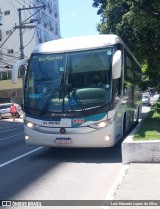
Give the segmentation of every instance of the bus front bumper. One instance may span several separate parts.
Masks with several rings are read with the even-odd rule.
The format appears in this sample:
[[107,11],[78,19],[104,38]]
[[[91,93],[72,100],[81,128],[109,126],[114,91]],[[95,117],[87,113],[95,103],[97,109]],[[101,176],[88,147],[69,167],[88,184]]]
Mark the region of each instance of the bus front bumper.
[[56,129],[54,128],[50,129],[44,128],[40,130],[37,130],[31,129],[26,126],[24,126],[25,134],[25,140],[28,145],[40,146],[55,147],[106,147],[110,147],[114,146],[116,142],[115,139],[114,132],[114,128],[113,126],[109,126],[101,129],[96,130],[91,128],[86,128],[82,127],[79,129],[76,128],[72,129],[70,128],[66,128],[66,133],[62,134],[58,133]]

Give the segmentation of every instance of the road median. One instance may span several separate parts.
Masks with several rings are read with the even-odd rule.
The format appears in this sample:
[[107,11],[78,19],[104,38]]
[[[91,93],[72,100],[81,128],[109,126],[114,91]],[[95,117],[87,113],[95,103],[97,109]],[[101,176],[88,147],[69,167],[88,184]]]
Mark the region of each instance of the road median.
[[[122,162],[123,164],[136,163],[155,163],[160,162],[160,139],[155,139],[151,137],[150,140],[135,140],[133,139],[135,134],[140,130],[142,130],[142,124],[143,120],[141,120],[137,126],[123,142],[122,145]],[[143,119],[149,114],[147,113],[146,113]],[[146,132],[144,130],[144,136]],[[157,126],[159,125],[158,123]]]

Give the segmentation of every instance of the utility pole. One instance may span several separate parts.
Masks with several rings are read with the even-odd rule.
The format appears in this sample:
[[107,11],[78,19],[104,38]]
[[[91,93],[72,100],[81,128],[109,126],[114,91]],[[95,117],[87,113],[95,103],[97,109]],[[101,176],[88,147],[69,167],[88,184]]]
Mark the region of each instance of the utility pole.
[[[31,25],[25,25],[25,21],[32,17],[32,16],[27,19],[24,21],[22,21],[22,16],[21,12],[24,10],[29,10],[43,8],[44,8],[45,10],[46,6],[37,6],[37,7],[21,8],[18,9],[19,19],[19,26],[15,26],[14,29],[19,29],[20,46],[20,58],[21,60],[25,58],[24,52],[23,37],[23,29],[32,28],[36,27],[35,26]],[[22,86],[24,86],[24,82],[25,70],[23,65],[21,70],[22,78]],[[28,23],[33,23],[34,21],[30,22]],[[22,100],[22,104],[23,106],[23,102]]]
[[19,29],[20,45],[20,59],[24,59],[24,53],[23,38],[23,33],[22,29],[30,28],[34,28],[35,26],[30,25],[26,26],[24,23],[23,21],[22,23],[22,18],[21,11],[24,10],[31,10],[33,9],[44,8],[45,10],[46,6],[37,6],[37,7],[21,8],[18,9],[19,19],[19,26],[16,26],[13,28],[17,29],[17,28]]
[[23,39],[22,24],[21,10],[19,7],[18,11],[19,15],[19,30],[20,44],[20,59],[24,59],[24,52]]

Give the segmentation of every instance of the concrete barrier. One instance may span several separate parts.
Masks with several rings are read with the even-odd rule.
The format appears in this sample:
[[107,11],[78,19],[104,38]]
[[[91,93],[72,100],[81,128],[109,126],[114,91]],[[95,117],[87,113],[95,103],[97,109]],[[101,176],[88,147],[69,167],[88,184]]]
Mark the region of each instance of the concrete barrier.
[[123,140],[121,151],[122,149],[122,162],[123,164],[136,163],[147,163],[160,162],[160,140],[156,140],[138,141],[134,141],[133,139],[134,135],[140,127],[142,120],[137,126],[124,141]]
[[143,115],[141,115],[141,120],[137,126],[123,142],[121,146],[122,154],[122,162],[123,164],[136,163],[153,163],[160,162],[160,140],[156,140],[138,141],[134,141],[133,139],[134,135],[141,126],[142,120],[143,119],[147,116],[150,110],[150,108],[144,107],[142,107],[142,111]]
[[139,141],[133,141],[132,136],[130,136],[126,138],[126,139],[122,144],[122,162],[123,164],[136,163],[149,163],[160,162],[160,140]]

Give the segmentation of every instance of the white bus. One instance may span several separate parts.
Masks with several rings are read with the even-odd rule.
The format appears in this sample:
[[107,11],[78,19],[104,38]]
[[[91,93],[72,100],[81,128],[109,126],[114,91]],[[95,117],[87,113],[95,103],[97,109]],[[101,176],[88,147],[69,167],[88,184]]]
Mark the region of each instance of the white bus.
[[120,140],[121,140],[134,123],[138,121],[139,115],[141,111],[141,93],[139,84],[141,83],[141,68],[133,55],[121,39],[115,35],[94,35],[87,36],[68,38],[50,41],[39,45],[34,49],[29,60],[21,60],[14,65],[12,71],[12,82],[16,83],[18,71],[21,66],[28,65],[25,78],[24,89],[24,120],[25,140],[28,145],[32,145],[54,147],[109,147],[113,146]]

